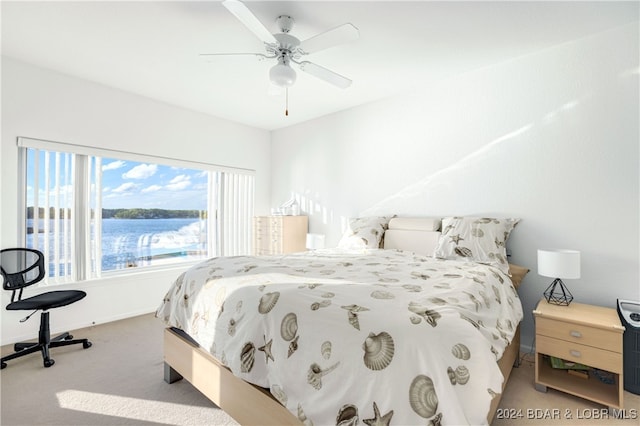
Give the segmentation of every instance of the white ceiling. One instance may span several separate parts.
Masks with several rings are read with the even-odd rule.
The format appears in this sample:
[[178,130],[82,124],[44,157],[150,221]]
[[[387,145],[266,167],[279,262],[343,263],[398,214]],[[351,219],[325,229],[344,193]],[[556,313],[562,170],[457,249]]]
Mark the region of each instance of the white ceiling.
[[504,61],[638,20],[639,2],[570,2],[394,1],[248,1],[244,2],[270,31],[276,32],[275,18],[281,14],[292,15],[296,23],[291,33],[302,40],[346,22],[354,24],[360,31],[359,41],[312,54],[304,58],[352,79],[354,84],[347,89],[338,89],[303,72],[298,72],[298,80],[289,91],[289,117],[284,116],[285,95],[269,93],[268,70],[275,62],[258,60],[251,56],[226,56],[207,61],[199,57],[199,53],[240,52],[264,52],[262,43],[217,1],[74,1],[3,1],[1,5],[2,33],[2,54],[30,63],[172,104],[264,129],[272,130],[422,87],[434,81]]

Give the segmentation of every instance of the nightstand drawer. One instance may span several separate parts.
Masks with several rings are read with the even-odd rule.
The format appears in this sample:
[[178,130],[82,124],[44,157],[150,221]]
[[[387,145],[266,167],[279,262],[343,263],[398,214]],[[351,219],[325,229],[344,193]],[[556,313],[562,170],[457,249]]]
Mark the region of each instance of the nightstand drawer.
[[571,342],[598,348],[605,348],[611,351],[618,352],[622,352],[622,334],[618,331],[591,327],[583,325],[565,322],[554,319],[542,317],[536,317],[536,333],[542,335]]
[[600,369],[620,374],[622,373],[622,354],[618,352],[614,352],[589,346],[557,339],[538,334],[536,336],[536,352],[545,354],[571,361],[583,364]]

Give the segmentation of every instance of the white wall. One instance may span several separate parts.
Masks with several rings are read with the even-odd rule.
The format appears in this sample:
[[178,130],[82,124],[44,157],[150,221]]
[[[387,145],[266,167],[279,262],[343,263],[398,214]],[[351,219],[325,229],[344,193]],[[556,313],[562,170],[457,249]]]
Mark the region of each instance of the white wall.
[[[0,212],[0,248],[20,246],[16,229],[18,220],[17,191],[17,137],[21,136],[132,152],[246,168],[256,170],[256,211],[268,210],[270,194],[270,135],[268,131],[252,128],[203,114],[175,107],[97,84],[38,68],[4,57],[2,61],[2,136],[0,148],[1,201]],[[83,301],[51,313],[52,333],[155,311],[174,277],[178,276],[179,270],[162,273],[142,273],[117,279],[108,279],[63,286],[55,289],[77,288],[87,291],[88,295]],[[19,311],[7,312],[4,308],[9,301],[8,292],[3,291],[1,315],[2,344],[8,343],[37,336],[39,318],[35,317],[22,325],[17,321],[27,314]]]
[[272,206],[277,206],[294,194],[301,200],[303,208],[310,216],[310,232],[326,234],[328,247],[338,242],[346,217],[389,214],[431,216],[464,215],[496,215],[522,218],[510,239],[511,262],[531,268],[520,292],[524,307],[523,346],[532,345],[533,323],[531,312],[550,280],[536,275],[536,249],[558,246],[582,251],[582,279],[566,281],[578,302],[614,307],[618,298],[640,300],[639,271],[639,29],[636,23],[434,84],[415,92],[272,132]]

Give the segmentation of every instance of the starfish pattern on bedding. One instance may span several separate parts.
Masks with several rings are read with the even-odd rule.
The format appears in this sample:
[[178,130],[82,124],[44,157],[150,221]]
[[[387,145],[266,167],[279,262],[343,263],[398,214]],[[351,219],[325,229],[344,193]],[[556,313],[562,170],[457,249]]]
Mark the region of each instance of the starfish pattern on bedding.
[[450,237],[451,241],[455,243],[457,245],[460,243],[458,242],[465,239],[461,237],[460,234],[457,234]]
[[363,419],[364,423],[370,426],[389,426],[391,418],[395,412],[392,410],[380,417],[380,413],[376,403],[374,401],[373,405],[374,411],[374,419]]
[[265,345],[262,346],[257,349],[265,353],[266,360],[265,358],[267,364],[269,359],[273,361],[275,361],[273,356],[271,347],[272,345],[273,339],[270,339],[267,343],[266,340],[266,336],[264,337],[265,341]]

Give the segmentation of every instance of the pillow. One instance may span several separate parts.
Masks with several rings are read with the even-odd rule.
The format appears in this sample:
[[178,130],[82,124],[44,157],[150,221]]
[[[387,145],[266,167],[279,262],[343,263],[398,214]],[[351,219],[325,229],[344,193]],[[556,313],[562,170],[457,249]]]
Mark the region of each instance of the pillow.
[[350,219],[348,228],[345,232],[338,244],[339,248],[351,249],[370,248],[380,248],[382,244],[382,239],[385,231],[388,227],[388,223],[391,217],[363,217],[359,218],[354,218]]
[[500,218],[458,217],[449,217],[442,220],[442,234],[434,253],[434,257],[446,259],[468,260],[493,265],[508,273],[508,266],[506,250],[506,242],[511,232],[520,219]]

